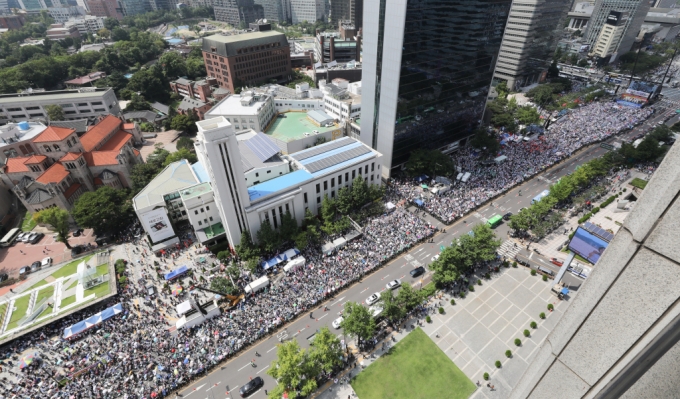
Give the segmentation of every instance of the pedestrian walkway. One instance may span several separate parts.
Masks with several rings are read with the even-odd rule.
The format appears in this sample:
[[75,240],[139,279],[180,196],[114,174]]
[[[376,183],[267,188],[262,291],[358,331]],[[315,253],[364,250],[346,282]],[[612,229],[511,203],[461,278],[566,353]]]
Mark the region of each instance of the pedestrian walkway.
[[[491,279],[485,280],[464,298],[455,298],[445,293],[429,302],[431,323],[425,323],[424,317],[419,319],[422,329],[459,368],[474,382],[480,381],[479,389],[470,397],[475,399],[490,398],[506,398],[534,357],[538,349],[566,310],[575,292],[561,301],[550,292],[552,281],[544,282],[539,276],[531,276],[527,267],[502,268],[500,273],[492,275]],[[376,346],[375,358],[359,356],[356,367],[340,375],[337,382],[332,381],[321,387],[316,398],[325,399],[345,399],[355,393],[350,384],[343,384],[341,378],[348,375],[355,376],[362,371],[361,361],[367,368],[394,344],[389,336],[384,350],[380,343]],[[418,326],[415,319],[406,323],[400,331],[391,333],[397,343]],[[482,375],[486,372],[490,374],[489,384],[494,385],[494,391],[487,387]],[[440,306],[445,310],[443,314],[433,311]],[[502,367],[497,369],[494,364],[496,360],[501,361]],[[531,331],[528,338],[522,333],[525,329]],[[505,356],[506,350],[512,350],[511,358]],[[552,312],[546,308],[549,303],[555,307]],[[521,345],[517,347],[513,341],[520,338]],[[533,320],[538,324],[535,329],[529,325]],[[539,313],[546,313],[546,319],[540,319]],[[455,299],[455,306],[450,303],[451,299]],[[477,278],[473,277],[470,282],[475,283]]]
[[509,239],[503,242],[497,252],[500,256],[509,259],[513,259],[521,249],[521,246],[514,240]]

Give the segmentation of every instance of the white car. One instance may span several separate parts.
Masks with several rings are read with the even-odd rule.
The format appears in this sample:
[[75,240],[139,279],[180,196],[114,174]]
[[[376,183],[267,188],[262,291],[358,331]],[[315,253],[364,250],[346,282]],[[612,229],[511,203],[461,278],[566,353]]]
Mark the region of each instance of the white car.
[[390,290],[396,289],[396,288],[400,287],[401,283],[399,279],[391,281],[390,282],[386,284],[386,288]]
[[438,254],[436,255],[431,258],[432,263],[433,262],[434,262],[439,259],[440,255],[441,254]]
[[372,305],[380,300],[380,294],[378,293],[374,293],[366,299],[365,303],[369,306]]
[[341,323],[343,322],[344,318],[341,316],[333,321],[332,324],[333,328],[338,329],[341,327]]
[[52,263],[52,258],[50,257],[45,257],[41,262],[41,267],[46,267],[51,265]]
[[383,311],[383,305],[382,307],[379,303],[378,305],[376,305],[369,307],[369,310],[374,318],[377,318]]

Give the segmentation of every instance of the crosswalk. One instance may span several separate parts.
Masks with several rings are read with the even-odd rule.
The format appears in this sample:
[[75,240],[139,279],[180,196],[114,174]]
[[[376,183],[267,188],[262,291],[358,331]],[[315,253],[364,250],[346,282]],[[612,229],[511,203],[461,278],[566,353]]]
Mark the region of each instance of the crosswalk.
[[475,212],[473,216],[481,220],[482,223],[486,223],[488,220],[487,218],[482,215],[478,212]]
[[520,245],[515,246],[515,242],[511,240],[507,240],[503,242],[497,252],[500,256],[509,259],[513,259],[521,249]]

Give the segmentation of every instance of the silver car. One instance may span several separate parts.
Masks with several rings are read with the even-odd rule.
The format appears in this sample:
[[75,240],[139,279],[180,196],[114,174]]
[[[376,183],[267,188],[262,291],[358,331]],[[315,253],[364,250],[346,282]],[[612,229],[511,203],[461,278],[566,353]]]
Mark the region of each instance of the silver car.
[[386,284],[386,288],[389,290],[393,290],[399,287],[400,287],[401,283],[400,280],[396,279],[396,280],[391,281]]
[[365,303],[369,306],[372,305],[380,300],[380,294],[378,293],[374,293],[366,299]]

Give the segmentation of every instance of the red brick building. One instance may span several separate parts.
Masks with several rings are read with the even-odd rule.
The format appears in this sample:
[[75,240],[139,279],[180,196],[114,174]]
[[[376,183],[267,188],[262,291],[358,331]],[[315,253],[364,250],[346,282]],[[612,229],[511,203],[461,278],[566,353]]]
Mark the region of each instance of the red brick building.
[[19,15],[2,15],[0,18],[0,28],[12,30],[15,29],[20,29],[25,23],[24,17]]
[[115,18],[119,20],[123,20],[123,15],[117,8],[117,0],[88,0],[87,5],[89,9],[89,14],[95,16]]
[[216,79],[219,86],[228,90],[233,93],[236,87],[253,86],[274,80],[278,82],[285,82],[290,79],[291,67],[290,48],[286,36],[282,33],[274,31],[265,31],[226,36],[222,35],[215,35],[204,38],[202,48],[207,75]]
[[169,83],[172,91],[182,96],[201,100],[203,102],[209,102],[212,95],[212,86],[217,86],[217,80],[214,78],[206,78],[205,80],[195,81],[183,78],[181,78]]

